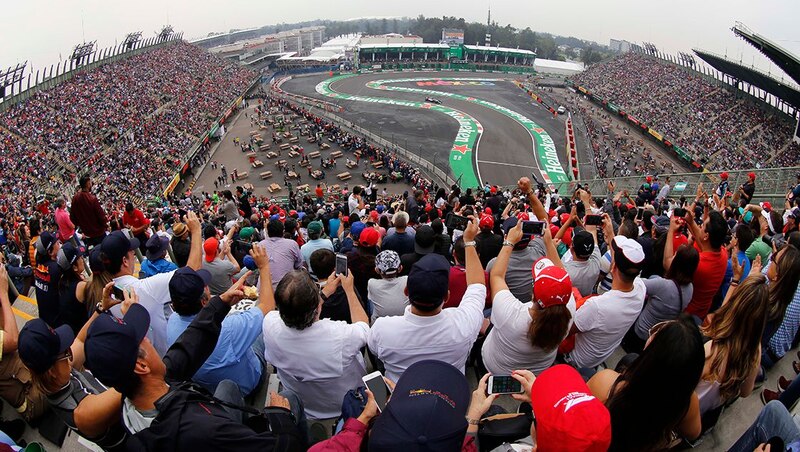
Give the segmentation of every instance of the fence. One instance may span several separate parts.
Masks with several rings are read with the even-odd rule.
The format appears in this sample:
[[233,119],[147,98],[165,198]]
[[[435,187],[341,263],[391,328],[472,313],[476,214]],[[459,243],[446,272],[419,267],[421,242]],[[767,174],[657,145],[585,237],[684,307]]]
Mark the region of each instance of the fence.
[[7,96],[0,100],[0,112],[4,111],[19,102],[29,98],[39,91],[50,89],[71,78],[76,74],[83,71],[89,71],[99,66],[117,61],[177,42],[182,40],[183,33],[177,33],[163,40],[158,36],[136,42],[129,49],[125,43],[93,52],[85,57],[89,60],[84,64],[79,64],[71,58],[43,70],[37,70],[35,74],[29,73],[27,77],[27,82],[23,90],[25,76],[17,82],[7,87]]

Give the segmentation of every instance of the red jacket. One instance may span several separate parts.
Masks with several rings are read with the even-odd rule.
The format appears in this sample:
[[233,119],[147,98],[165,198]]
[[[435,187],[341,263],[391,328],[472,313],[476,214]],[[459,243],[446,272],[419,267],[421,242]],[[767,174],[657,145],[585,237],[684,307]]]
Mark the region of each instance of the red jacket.
[[92,193],[81,190],[72,199],[71,211],[70,216],[73,223],[81,228],[82,233],[91,238],[101,237],[106,231],[108,222],[107,217],[96,196]]

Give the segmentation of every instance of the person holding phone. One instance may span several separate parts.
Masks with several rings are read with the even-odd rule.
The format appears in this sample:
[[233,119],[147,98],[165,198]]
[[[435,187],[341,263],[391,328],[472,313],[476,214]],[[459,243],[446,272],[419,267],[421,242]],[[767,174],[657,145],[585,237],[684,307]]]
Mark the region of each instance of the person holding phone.
[[490,329],[481,351],[482,362],[488,371],[500,375],[509,375],[514,369],[526,369],[538,374],[552,365],[555,360],[558,346],[567,335],[575,308],[570,277],[562,266],[548,229],[545,230],[544,242],[547,249],[547,257],[539,259],[532,268],[534,279],[532,290],[533,301],[522,303],[510,292],[505,281],[505,275],[512,249],[522,238],[522,228],[519,222],[515,227],[510,229],[497,260],[490,274],[490,284],[493,300]]

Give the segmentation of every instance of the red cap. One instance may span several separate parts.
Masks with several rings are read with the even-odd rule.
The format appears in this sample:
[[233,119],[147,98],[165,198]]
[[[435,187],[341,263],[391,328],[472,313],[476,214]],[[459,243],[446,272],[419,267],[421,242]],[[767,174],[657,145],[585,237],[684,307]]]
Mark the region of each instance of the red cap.
[[594,451],[607,451],[611,441],[611,421],[609,411],[598,399],[594,397],[578,372],[568,365],[560,364],[546,370],[537,377],[533,384],[531,394],[533,412],[536,419],[536,432],[537,450],[543,452],[569,450]]
[[485,215],[480,219],[479,226],[480,229],[493,229],[494,225],[494,221],[493,217],[489,215]]
[[768,212],[770,212],[772,209],[771,203],[767,201],[765,201],[760,203],[760,207],[764,210]]
[[373,210],[369,213],[370,217],[374,222],[377,222],[379,218],[379,215],[377,211]]
[[492,209],[490,207],[486,207],[484,210],[484,214],[487,215],[492,215]]
[[369,227],[360,232],[359,239],[359,245],[366,247],[372,247],[376,246],[380,237],[380,233],[372,227]]
[[518,222],[519,221],[530,221],[530,217],[528,213],[526,212],[519,212],[517,215]]
[[284,222],[286,218],[286,212],[283,210],[282,209],[279,213],[279,221]]
[[649,184],[652,180],[652,177],[651,176],[647,176],[646,179],[646,180]]
[[424,209],[426,213],[429,213],[433,208],[434,207],[430,204],[426,204],[425,208]]
[[293,217],[296,217],[298,214],[296,210],[290,210],[289,215]]
[[729,173],[727,172],[722,172],[720,175],[721,178],[727,180],[729,176]]
[[538,303],[541,308],[545,308],[556,305],[565,305],[570,299],[572,291],[571,279],[565,269],[555,266],[551,260],[543,257],[537,260],[533,265],[532,272],[534,280],[533,285],[533,295],[534,301]]
[[754,172],[750,172],[749,174],[748,172],[748,177],[753,180],[757,179],[756,178],[756,176]]
[[497,188],[496,186],[492,186],[490,189],[490,193],[492,194],[496,194],[497,192]]
[[216,256],[218,251],[219,245],[219,241],[215,238],[212,237],[205,240],[203,246],[205,253],[205,258],[207,262],[212,262]]
[[559,217],[562,227],[569,219],[571,214],[567,213],[562,213]]

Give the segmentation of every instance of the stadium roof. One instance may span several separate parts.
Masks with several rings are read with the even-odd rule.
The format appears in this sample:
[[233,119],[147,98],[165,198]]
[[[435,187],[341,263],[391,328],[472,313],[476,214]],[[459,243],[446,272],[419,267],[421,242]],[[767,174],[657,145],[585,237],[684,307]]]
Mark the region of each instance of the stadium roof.
[[439,49],[448,49],[451,47],[447,44],[431,43],[392,43],[388,44],[384,43],[377,43],[373,44],[363,44],[359,45],[359,50],[387,50],[391,51],[404,50],[410,50]]
[[494,47],[490,46],[468,45],[464,45],[464,48],[469,50],[474,51],[481,53],[507,53],[518,54],[528,56],[535,56],[536,54],[532,51],[523,49],[515,48]]
[[574,73],[579,73],[585,70],[584,64],[579,62],[575,62],[552,60],[537,58],[535,61],[534,66],[538,72],[546,72],[549,70],[566,71]]
[[735,78],[757,87],[773,95],[796,108],[800,108],[800,92],[794,87],[775,79],[769,75],[752,68],[747,67],[712,53],[696,49],[692,49],[696,54],[710,65],[718,70]]
[[743,24],[738,21],[732,29],[735,35],[740,37],[755,47],[793,79],[795,82],[800,83],[800,60],[788,51],[770,40],[752,31]]

